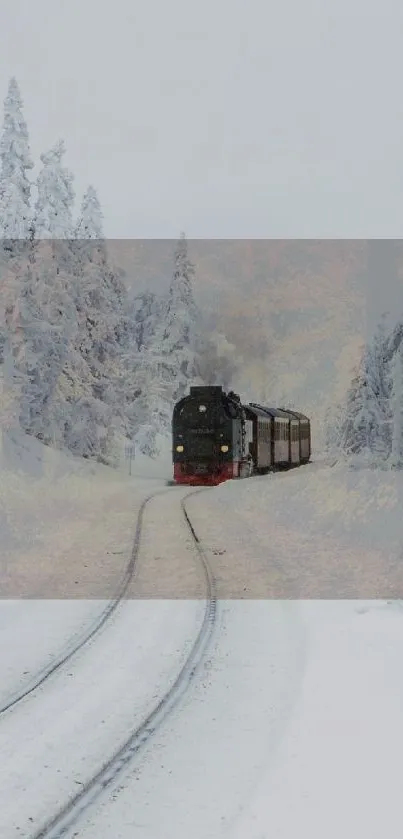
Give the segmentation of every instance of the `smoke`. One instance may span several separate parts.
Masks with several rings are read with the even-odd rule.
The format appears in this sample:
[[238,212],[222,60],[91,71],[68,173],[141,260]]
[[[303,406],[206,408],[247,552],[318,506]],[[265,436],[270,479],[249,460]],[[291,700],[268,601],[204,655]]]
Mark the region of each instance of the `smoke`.
[[199,370],[200,376],[206,385],[221,384],[225,390],[236,388],[236,379],[242,368],[242,360],[237,354],[235,346],[229,342],[223,334],[214,330],[203,342],[203,347],[200,355],[199,366]]

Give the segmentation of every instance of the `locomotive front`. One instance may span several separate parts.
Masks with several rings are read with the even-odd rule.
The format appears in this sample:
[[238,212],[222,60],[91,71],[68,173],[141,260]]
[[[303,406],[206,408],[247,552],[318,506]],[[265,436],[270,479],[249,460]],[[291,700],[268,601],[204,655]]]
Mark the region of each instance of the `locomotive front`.
[[243,427],[243,410],[240,402],[224,393],[221,386],[191,387],[190,394],[179,401],[174,407],[172,426],[174,479],[178,484],[197,485],[216,485],[230,478],[238,477],[239,465],[243,455],[244,436]]

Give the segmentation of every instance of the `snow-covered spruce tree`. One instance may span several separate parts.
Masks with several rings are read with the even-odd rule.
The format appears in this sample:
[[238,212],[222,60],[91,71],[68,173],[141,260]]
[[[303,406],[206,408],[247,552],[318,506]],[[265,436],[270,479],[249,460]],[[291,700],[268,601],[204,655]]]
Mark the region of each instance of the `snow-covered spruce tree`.
[[139,428],[136,437],[139,448],[151,455],[158,454],[158,436],[166,436],[170,433],[173,404],[187,392],[189,381],[202,383],[198,362],[201,348],[200,329],[200,316],[194,299],[193,282],[195,271],[189,257],[186,236],[182,233],[176,247],[174,255],[174,270],[167,296],[161,307],[158,323],[148,325],[148,338],[139,355],[139,385],[141,392],[138,401]]
[[96,190],[92,185],[89,185],[83,197],[79,219],[75,231],[76,238],[86,240],[104,240],[103,223],[103,214]]
[[188,255],[188,244],[184,233],[182,233],[176,247],[174,257],[174,270],[169,289],[167,302],[163,314],[162,327],[159,333],[161,337],[159,351],[163,359],[164,365],[163,376],[169,388],[171,401],[174,402],[185,394],[189,381],[199,377],[198,356],[201,348],[200,325],[200,314],[195,302],[193,285],[195,273],[195,268]]
[[66,399],[63,393],[63,375],[69,367],[74,365],[71,349],[71,338],[76,326],[76,314],[69,287],[68,280],[62,272],[57,270],[51,243],[42,240],[41,242],[32,241],[30,254],[20,278],[20,289],[17,302],[13,312],[10,342],[14,363],[22,384],[20,392],[20,422],[24,431],[37,437],[45,442],[62,446],[63,438],[63,425],[55,421],[66,413]]
[[20,419],[23,430],[48,443],[63,447],[66,426],[72,413],[72,402],[79,394],[88,392],[86,380],[88,374],[74,346],[77,324],[71,250],[72,208],[74,197],[71,174],[62,164],[64,144],[59,142],[51,151],[41,156],[43,166],[37,181],[37,199],[35,209],[36,236],[32,235],[29,252],[20,272],[20,289],[13,315],[12,353],[22,384],[20,395]]
[[43,165],[37,179],[37,196],[34,220],[37,239],[69,240],[73,235],[73,221],[72,212],[75,196],[73,185],[73,175],[62,163],[65,152],[65,145],[63,140],[59,140],[48,152],[41,154],[40,159]]
[[354,376],[347,394],[346,407],[341,433],[342,445],[344,452],[348,455],[356,455],[365,452],[369,449],[370,424],[368,414],[368,397],[367,384],[362,362],[361,362]]
[[[96,191],[91,185],[83,197],[79,218],[75,229],[74,252],[74,271],[78,320],[78,330],[76,348],[87,366],[90,376],[92,403],[87,402],[89,417],[95,418],[98,412],[98,458],[105,462],[112,462],[113,458],[115,432],[124,422],[124,385],[122,373],[122,355],[127,339],[127,293],[121,278],[110,266],[103,230],[103,215]],[[73,440],[69,433],[67,440],[70,448]],[[86,426],[86,438],[90,432],[90,426]],[[72,434],[76,436],[76,431],[72,428]],[[85,423],[84,415],[80,424]]]
[[156,343],[156,334],[161,324],[161,320],[165,313],[165,309],[166,301],[152,292],[148,291],[135,296],[129,305],[130,316],[133,327],[133,335],[137,351],[141,352],[150,348]]
[[74,266],[77,294],[77,304],[80,315],[80,337],[83,352],[87,357],[91,353],[95,372],[100,375],[105,361],[116,354],[120,321],[125,314],[126,300],[126,289],[109,265],[106,242],[103,233],[101,208],[94,187],[89,187],[83,198],[80,215],[75,231],[74,249],[75,253]]
[[391,419],[390,404],[391,388],[390,365],[388,354],[388,338],[386,333],[385,314],[379,322],[372,340],[367,348],[366,359],[366,374],[369,396],[371,401],[373,417],[372,429],[370,437],[370,447],[376,459],[380,461],[386,461],[391,451]]
[[7,336],[6,320],[10,318],[11,312],[18,294],[18,279],[19,269],[15,258],[24,258],[25,241],[29,236],[29,232],[31,220],[30,193],[31,186],[27,174],[34,166],[31,156],[27,126],[23,116],[23,102],[16,79],[12,78],[9,83],[7,95],[4,102],[4,110],[3,127],[0,142],[0,236],[1,240],[0,255],[0,364],[3,358],[3,349]]
[[13,240],[28,238],[31,219],[30,198],[31,186],[27,174],[34,166],[30,150],[27,126],[22,112],[23,102],[17,81],[13,76],[9,83],[7,95],[4,102],[4,115],[2,135],[0,141],[0,158],[1,162],[0,183],[0,224],[1,238],[6,241],[6,249],[12,252]]
[[388,394],[388,365],[384,358],[382,341],[378,341],[379,335],[374,338],[373,342],[364,348],[362,358],[348,392],[346,408],[340,429],[340,439],[342,448],[347,455],[359,456],[361,460],[376,466],[386,462],[390,451],[390,433],[389,429],[390,409]]
[[399,468],[403,468],[403,342],[402,340],[396,351],[392,364],[392,384],[391,405],[393,421],[392,424],[392,433],[390,463],[392,467]]

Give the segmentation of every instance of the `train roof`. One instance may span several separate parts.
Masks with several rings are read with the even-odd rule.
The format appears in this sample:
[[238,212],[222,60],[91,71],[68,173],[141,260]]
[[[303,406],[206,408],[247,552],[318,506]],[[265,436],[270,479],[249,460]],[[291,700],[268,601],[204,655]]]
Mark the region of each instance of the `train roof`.
[[243,407],[256,415],[265,417],[269,416],[275,418],[289,419],[288,415],[280,409],[258,405],[257,403],[249,403]]
[[282,408],[278,408],[259,405],[256,403],[250,403],[245,407],[254,412],[255,412],[260,416],[266,416],[268,415],[274,418],[284,418],[290,420],[298,420],[304,423],[309,423],[310,421],[308,417],[300,412],[294,410]]
[[300,412],[294,410],[288,409],[282,409],[282,410],[298,419],[303,422],[310,422],[309,418],[307,416]]
[[267,413],[265,412],[260,408],[256,406],[250,404],[246,404],[243,406],[246,413],[247,414],[251,414],[255,416],[259,416],[267,418]]

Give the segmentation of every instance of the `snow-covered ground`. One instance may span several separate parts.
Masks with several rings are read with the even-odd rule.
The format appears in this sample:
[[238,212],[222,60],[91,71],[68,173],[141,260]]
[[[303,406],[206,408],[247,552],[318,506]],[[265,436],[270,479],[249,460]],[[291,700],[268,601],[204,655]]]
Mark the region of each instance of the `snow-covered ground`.
[[1,479],[0,483],[1,595],[9,598],[32,597],[51,599],[60,597],[99,599],[111,596],[110,585],[116,583],[132,545],[137,511],[145,496],[165,487],[167,479],[172,476],[167,454],[156,463],[143,456],[136,457],[129,476],[129,465],[122,460],[121,469],[116,471],[90,461],[82,460],[44,446],[32,438],[17,432],[12,435],[2,434],[0,454]]
[[[209,549],[224,553],[217,559],[220,575],[222,597],[359,598],[403,597],[403,534],[401,514],[403,498],[403,474],[395,471],[357,470],[348,468],[343,464],[331,466],[332,461],[322,458],[295,470],[270,476],[223,484],[211,493],[189,499],[189,506],[196,528],[201,531]],[[237,573],[229,573],[237,564]]]
[[[183,700],[138,758],[68,834],[85,839],[115,839],[224,836],[233,839],[290,839],[298,835],[374,839],[397,831],[400,820],[399,760],[403,743],[401,651],[403,642],[403,608],[385,598],[403,596],[402,476],[398,473],[354,470],[320,460],[293,472],[226,484],[189,498],[188,510],[214,572],[220,599],[217,625],[202,669]],[[168,453],[160,462],[134,463],[133,475],[74,460],[22,438],[2,450],[1,521],[5,536],[2,546],[4,600],[0,602],[1,694],[5,696],[54,656],[102,610],[130,554],[137,512],[144,497],[156,489],[169,493],[153,501],[146,521],[142,575],[149,566],[165,578],[159,599],[125,601],[99,635],[35,693],[0,718],[0,836],[30,836],[107,760],[172,682],[199,627],[204,603],[190,592],[193,557],[175,509],[184,492],[165,487],[171,473]],[[103,578],[81,578],[76,601],[71,582],[84,563]],[[27,574],[24,592],[48,600],[16,600]],[[61,579],[68,593],[61,602],[54,599]]]

